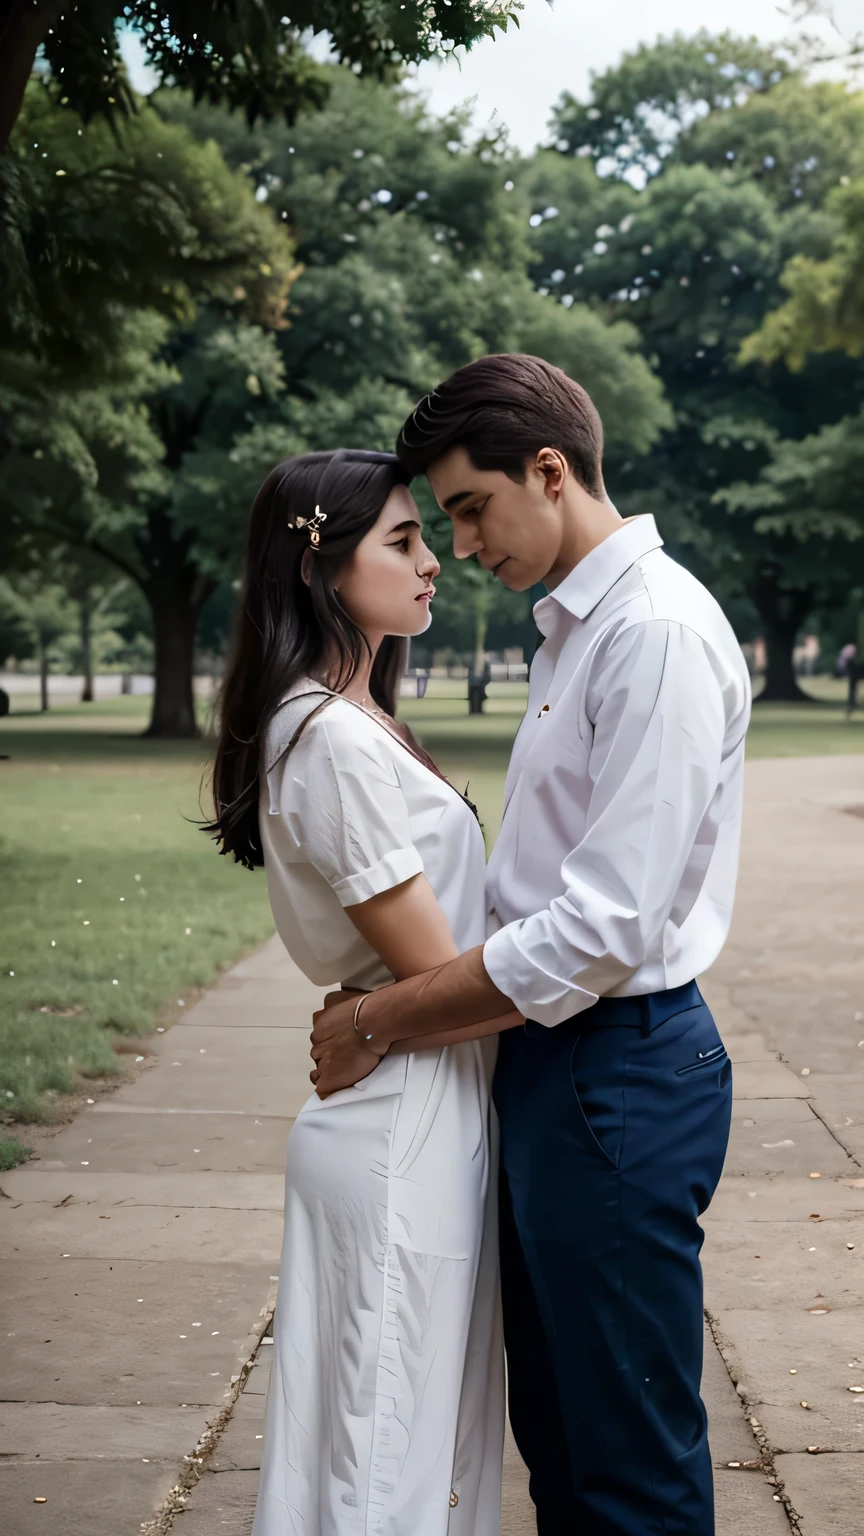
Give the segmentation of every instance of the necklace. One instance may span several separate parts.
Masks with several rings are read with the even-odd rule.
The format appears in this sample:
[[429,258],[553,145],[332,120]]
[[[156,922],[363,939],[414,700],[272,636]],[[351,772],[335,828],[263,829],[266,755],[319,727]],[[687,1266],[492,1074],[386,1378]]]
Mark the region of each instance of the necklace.
[[389,724],[395,724],[391,716],[377,706],[370,698],[369,700],[356,701],[360,703],[360,707],[380,720]]

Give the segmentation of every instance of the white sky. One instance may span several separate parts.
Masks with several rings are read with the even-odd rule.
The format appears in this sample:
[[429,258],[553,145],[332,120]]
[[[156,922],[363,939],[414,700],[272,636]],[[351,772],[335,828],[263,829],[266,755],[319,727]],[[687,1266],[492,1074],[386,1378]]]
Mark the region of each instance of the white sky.
[[[774,42],[797,33],[774,0],[650,0],[553,0],[526,0],[520,27],[479,45],[461,61],[424,64],[418,71],[418,83],[435,111],[442,112],[474,96],[480,124],[496,113],[508,126],[515,146],[528,151],[545,138],[550,109],[564,89],[581,98],[587,93],[591,72],[599,73],[615,63],[623,53],[677,31],[692,35],[702,27],[716,33],[728,30]],[[864,0],[836,0],[835,17],[849,35],[864,24]],[[831,37],[826,25],[810,24],[807,30]]]
[[[417,84],[437,114],[473,98],[478,125],[484,125],[495,115],[508,126],[514,146],[528,151],[545,138],[550,110],[564,89],[582,97],[587,91],[591,72],[601,72],[618,60],[623,52],[679,30],[690,35],[704,26],[716,33],[727,29],[773,42],[798,33],[783,11],[792,0],[688,0],[553,0],[526,0],[520,27],[480,44],[465,57],[423,64],[417,72]],[[847,36],[864,27],[864,0],[834,0],[834,17]],[[122,44],[134,85],[147,90],[146,70],[142,69],[140,44],[127,34]],[[809,23],[807,29],[831,41],[832,34],[827,24]]]

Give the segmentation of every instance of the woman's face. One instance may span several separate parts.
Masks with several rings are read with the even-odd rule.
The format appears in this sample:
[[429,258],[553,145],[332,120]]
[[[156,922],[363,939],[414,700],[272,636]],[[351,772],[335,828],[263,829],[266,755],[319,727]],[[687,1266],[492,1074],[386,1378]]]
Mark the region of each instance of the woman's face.
[[365,536],[339,572],[335,586],[342,604],[354,622],[371,643],[386,635],[409,637],[425,632],[431,622],[430,604],[435,591],[433,580],[440,570],[440,564],[423,539],[418,509],[407,487],[398,486],[393,489],[376,523]]

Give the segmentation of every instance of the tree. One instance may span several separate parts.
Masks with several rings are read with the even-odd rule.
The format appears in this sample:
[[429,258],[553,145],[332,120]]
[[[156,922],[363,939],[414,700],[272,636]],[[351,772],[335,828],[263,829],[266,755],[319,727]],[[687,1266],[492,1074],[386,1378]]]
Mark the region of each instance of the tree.
[[52,657],[52,649],[61,636],[68,634],[75,624],[75,612],[64,587],[58,580],[46,581],[44,572],[33,572],[13,578],[0,578],[0,607],[7,617],[7,625],[11,622],[24,637],[26,648],[24,655],[35,653],[38,658],[40,681],[40,708],[45,713],[49,707],[48,681]]
[[768,444],[768,455],[756,480],[737,482],[717,492],[717,499],[734,515],[741,514],[753,523],[756,534],[784,552],[776,571],[764,575],[775,628],[785,630],[786,645],[771,648],[765,691],[768,697],[790,697],[797,688],[791,666],[791,651],[797,632],[814,607],[843,607],[864,585],[864,414],[861,410],[799,440],[775,436]]
[[130,583],[106,570],[106,563],[86,550],[70,550],[64,558],[64,584],[77,616],[78,630],[69,648],[71,666],[83,673],[81,703],[93,703],[95,698],[94,683],[95,673],[104,659],[121,649],[123,643],[117,629],[128,618],[126,598]]
[[63,100],[88,120],[99,114],[111,122],[136,110],[119,50],[118,27],[128,27],[140,34],[149,64],[165,79],[191,91],[196,99],[243,109],[249,121],[281,114],[290,123],[302,106],[320,106],[327,88],[304,47],[304,33],[326,31],[340,60],[360,72],[384,76],[406,62],[418,61],[490,35],[517,20],[522,0],[424,0],[423,5],[406,5],[394,0],[292,0],[176,0],[91,0],[85,7],[62,0],[8,0],[0,24],[0,149],[8,140],[40,45],[54,77],[63,84]]
[[[797,374],[782,364],[741,366],[741,348],[780,295],[780,277],[793,251],[819,262],[829,254],[838,229],[830,191],[861,154],[864,103],[836,86],[809,86],[782,68],[762,70],[760,88],[745,90],[733,105],[714,105],[704,80],[699,87],[707,106],[688,118],[683,108],[666,154],[657,154],[657,126],[632,96],[633,72],[625,62],[600,82],[604,99],[624,101],[620,112],[634,134],[647,122],[645,148],[630,137],[611,173],[586,181],[586,157],[565,158],[565,169],[553,168],[548,151],[532,170],[539,183],[532,199],[535,234],[534,280],[569,302],[588,301],[608,316],[625,316],[638,330],[675,413],[675,425],[641,461],[613,453],[610,484],[622,510],[657,510],[671,547],[727,602],[739,596],[756,605],[770,658],[765,697],[798,697],[791,659],[796,633],[811,607],[847,580],[836,537],[828,541],[816,526],[782,529],[739,493],[730,501],[723,490],[758,483],[780,443],[814,435],[854,409],[864,396],[864,380],[850,359],[826,354]],[[674,39],[638,56],[639,73],[650,81],[685,78],[690,50]],[[700,56],[722,68],[723,50],[700,37]],[[649,176],[640,188],[627,183],[633,165]],[[647,105],[656,106],[657,92],[652,84]],[[543,209],[552,182],[554,206]]]
[[864,354],[864,178],[850,185],[838,188],[828,200],[828,208],[836,217],[839,225],[830,254],[822,261],[801,253],[792,257],[781,274],[781,283],[788,297],[766,316],[758,330],[742,344],[741,358],[744,363],[785,361],[795,372],[803,368],[809,353],[844,351],[854,358]]
[[[218,585],[237,576],[247,509],[266,471],[288,453],[340,445],[389,446],[417,396],[458,365],[487,350],[540,350],[582,378],[609,419],[611,439],[632,453],[646,450],[670,418],[659,387],[638,350],[638,333],[577,305],[566,311],[534,291],[526,271],[527,210],[506,188],[509,158],[500,144],[470,145],[464,118],[437,123],[413,98],[335,70],[327,108],[301,114],[291,131],[278,124],[250,129],[220,108],[191,108],[187,98],[162,91],[154,104],[170,134],[199,136],[224,170],[224,192],[255,211],[269,243],[289,227],[303,268],[290,292],[289,326],[253,324],[242,313],[261,261],[252,256],[243,282],[233,266],[231,290],[208,280],[188,290],[197,307],[171,324],[147,311],[129,310],[113,379],[72,389],[42,374],[41,409],[10,410],[15,450],[0,467],[0,490],[20,516],[22,538],[36,526],[97,553],[138,584],[153,612],[156,680],[152,731],[161,735],[195,733],[192,675],[197,618]],[[456,579],[473,606],[476,593],[460,565]]]
[[150,734],[191,737],[197,734],[192,684],[197,615],[223,573],[227,557],[236,562],[242,540],[244,504],[235,505],[230,527],[215,519],[197,474],[207,451],[216,474],[230,469],[230,456],[258,418],[267,416],[282,385],[281,368],[271,334],[202,304],[187,329],[170,331],[145,313],[126,318],[127,374],[99,388],[46,392],[55,420],[21,409],[11,422],[16,447],[0,465],[0,494],[38,547],[54,544],[97,556],[138,585],[150,609],[155,648],[155,692]]
[[[638,334],[626,324],[609,325],[581,305],[568,312],[534,291],[526,272],[529,209],[523,191],[512,188],[515,160],[497,139],[472,143],[464,114],[436,122],[413,96],[336,71],[327,105],[320,113],[302,113],[289,133],[278,124],[250,129],[235,117],[204,106],[193,110],[180,92],[160,92],[154,104],[166,117],[218,142],[227,161],[254,178],[258,195],[292,231],[302,269],[292,293],[291,325],[276,338],[286,374],[281,409],[286,428],[265,426],[236,448],[237,467],[250,498],[256,487],[245,466],[259,468],[258,448],[272,441],[272,461],[291,444],[388,446],[417,396],[459,365],[487,350],[536,350],[569,370],[590,388],[608,421],[610,442],[631,454],[646,451],[670,417],[655,379],[638,350]],[[464,561],[448,563],[436,623],[466,651],[476,645],[463,620],[482,598]],[[238,505],[242,489],[235,476],[207,472],[209,507]],[[482,592],[491,594],[490,619],[530,607],[481,577]],[[446,559],[446,540],[435,534],[438,554]]]
[[116,135],[101,121],[84,128],[81,117],[59,106],[52,86],[33,81],[10,149],[0,161],[0,182],[5,178],[4,238],[0,247],[0,347],[36,355],[78,377],[100,376],[115,339],[117,306],[153,309],[176,321],[188,318],[194,310],[193,294],[205,293],[235,313],[268,326],[280,325],[295,269],[289,235],[255,199],[245,180],[232,173],[214,144],[199,143],[187,130],[167,123],[146,107]]
[[703,29],[690,38],[678,33],[653,45],[642,44],[632,53],[625,54],[619,64],[599,75],[592,75],[590,100],[584,104],[565,92],[555,109],[552,124],[555,147],[561,152],[590,159],[601,175],[614,175],[643,185],[645,179],[658,173],[675,149],[680,135],[705,114],[723,112],[776,85],[793,68],[787,58],[753,38],[743,39],[728,31],[716,36]]
[[[25,129],[36,128],[49,163],[27,180],[38,195],[31,203],[28,227],[35,240],[45,208],[63,227],[62,249],[78,248],[78,260],[51,285],[51,260],[38,278],[44,288],[30,312],[50,321],[35,335],[14,311],[15,289],[6,308],[4,382],[0,395],[0,489],[19,563],[56,544],[94,552],[140,585],[153,612],[157,676],[153,730],[170,734],[195,732],[191,679],[195,618],[213,583],[208,573],[187,566],[188,531],[174,519],[172,495],[183,487],[178,463],[208,425],[220,434],[227,453],[234,433],[251,424],[259,394],[268,403],[267,381],[280,388],[278,359],[268,338],[281,326],[294,269],[291,237],[257,200],[248,179],[230,170],[214,144],[201,145],[183,128],[162,122],[150,109],[144,110],[114,139],[105,124],[78,131],[75,118],[37,84],[31,91]],[[152,243],[149,215],[173,258],[174,282],[166,284],[167,262],[157,257],[154,277],[135,246]],[[51,204],[44,180],[62,158],[61,195]],[[102,231],[115,259],[109,276],[103,277]],[[168,311],[175,328],[154,313],[154,306]]]
[[0,576],[0,667],[5,666],[11,658],[17,662],[31,658],[35,651],[35,638],[18,601],[10,588],[8,578]]

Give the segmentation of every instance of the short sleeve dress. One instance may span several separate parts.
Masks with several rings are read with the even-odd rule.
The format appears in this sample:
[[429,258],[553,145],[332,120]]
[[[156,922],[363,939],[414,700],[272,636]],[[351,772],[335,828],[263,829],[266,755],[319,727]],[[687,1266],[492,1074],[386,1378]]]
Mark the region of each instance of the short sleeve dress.
[[[252,1536],[500,1536],[500,1485],[503,1430],[503,1364],[498,1296],[495,1208],[495,1126],[489,1091],[495,1044],[483,1040],[385,1058],[363,1082],[322,1102],[313,1094],[301,1110],[288,1139],[284,1236],[260,1484]],[[373,989],[393,979],[350,921],[345,909],[425,872],[461,951],[484,941],[485,849],[477,820],[460,795],[367,711],[337,697],[310,721],[289,751],[277,713],[264,750],[260,825],[269,893],[277,930],[293,959],[313,982]]]

